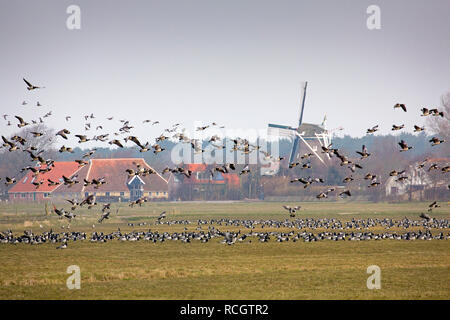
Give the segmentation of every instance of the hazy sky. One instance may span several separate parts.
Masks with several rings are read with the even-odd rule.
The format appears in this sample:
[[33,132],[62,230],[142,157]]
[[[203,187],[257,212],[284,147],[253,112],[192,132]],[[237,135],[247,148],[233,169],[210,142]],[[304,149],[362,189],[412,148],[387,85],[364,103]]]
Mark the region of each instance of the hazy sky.
[[[105,124],[107,115],[116,117],[104,128],[118,128],[118,119],[128,119],[138,129],[132,133],[145,138],[157,135],[167,126],[180,121],[191,129],[194,121],[217,122],[231,128],[266,129],[268,122],[295,125],[299,111],[301,81],[309,81],[303,122],[320,123],[327,113],[329,128],[343,126],[347,134],[362,136],[368,127],[380,123],[381,133],[388,133],[393,124],[405,124],[412,133],[412,124],[423,124],[419,109],[425,106],[439,106],[440,95],[450,89],[450,0],[419,0],[276,1],[246,0],[140,1],[60,0],[36,1],[0,0],[0,114],[21,115],[28,121],[52,110],[54,115],[48,123],[57,129],[69,126],[75,134],[84,132],[82,115],[93,113],[97,117],[91,125]],[[66,9],[71,3],[81,7],[81,30],[69,30],[66,26]],[[368,30],[366,9],[373,3],[381,8],[381,30]],[[22,77],[47,88],[31,92],[26,90]],[[141,124],[143,119],[159,120],[162,126],[149,131]],[[408,113],[391,109],[396,102],[406,103]],[[9,134],[18,129],[14,118],[14,127],[2,127],[2,134]],[[72,124],[65,124],[64,115],[72,115]],[[27,107],[20,106],[23,100],[29,101]],[[45,107],[35,107],[36,101]]]

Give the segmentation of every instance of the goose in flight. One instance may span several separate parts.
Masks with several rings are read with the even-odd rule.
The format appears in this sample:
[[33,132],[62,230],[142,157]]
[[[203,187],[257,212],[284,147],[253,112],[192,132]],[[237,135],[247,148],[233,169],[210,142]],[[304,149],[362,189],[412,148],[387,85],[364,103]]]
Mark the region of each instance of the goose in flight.
[[400,130],[404,128],[404,124],[403,124],[399,126],[398,126],[394,124],[395,125],[393,125],[391,130],[393,131]]
[[431,145],[433,146],[438,145],[445,142],[445,140],[440,140],[439,138],[435,137],[434,137],[428,141],[432,143]]
[[413,148],[412,146],[408,146],[406,142],[403,140],[402,140],[397,144],[399,144],[401,148],[400,152],[407,151]]
[[106,211],[108,212],[104,212],[98,221],[98,223],[102,223],[104,221],[102,220],[109,219],[110,211]]
[[157,219],[159,223],[162,219],[166,218],[166,211],[162,211],[164,212],[160,213],[159,217]]
[[86,158],[90,157],[95,153],[97,149],[93,148],[95,149],[93,149],[90,151],[86,153],[82,156],[82,158]]
[[249,165],[247,165],[240,171],[239,175],[250,173]]
[[41,87],[32,85],[31,83],[24,78],[23,77],[23,81],[27,84],[27,89],[29,90],[33,90],[42,88],[46,88],[45,87]]
[[431,211],[435,208],[439,208],[440,207],[437,203],[437,201],[435,201],[428,206],[428,210],[426,211],[431,212],[433,212]]
[[85,166],[89,164],[89,162],[84,160],[80,160],[76,159],[78,160],[74,160],[77,164],[78,162],[79,168],[80,168]]
[[376,126],[375,126],[366,130],[368,131],[365,133],[369,134],[373,133],[377,131],[378,131],[379,127],[377,124]]
[[38,132],[29,132],[35,137],[39,137],[43,135],[44,135],[44,133]]
[[4,143],[3,142],[3,146],[8,147],[10,152],[14,151],[18,149],[17,145],[12,142],[8,140],[3,136],[2,135],[2,139]]
[[340,197],[343,198],[346,196],[349,197],[351,196],[351,194],[350,190],[346,190],[340,193],[339,194]]
[[72,176],[74,177],[68,178],[67,177],[63,175],[62,177],[64,182],[64,185],[67,185],[68,187],[69,188],[78,183],[80,182],[76,180],[75,180],[77,176],[77,175]]
[[395,170],[392,171],[388,174],[391,176],[398,176],[404,174],[406,170],[403,170],[398,172]]
[[376,186],[380,185],[380,183],[375,181],[371,181],[373,182],[368,186],[368,188],[372,187],[376,187]]
[[121,148],[123,148],[123,146],[119,140],[115,139],[109,142],[110,145],[112,145],[112,144],[116,145]]
[[6,183],[5,181],[5,185],[11,185],[15,183],[16,183],[16,179],[13,177],[14,178],[6,177],[5,176]]
[[438,109],[431,109],[430,112],[431,115],[434,116],[439,116],[444,117],[444,113],[443,112],[439,112]]
[[295,215],[296,211],[300,209],[302,207],[300,206],[291,207],[286,205],[285,205],[281,206],[288,211],[289,211],[290,215],[290,217],[295,217]]
[[422,218],[428,221],[432,219],[431,218],[428,214],[424,213],[421,213],[420,216],[420,218]]
[[81,207],[86,204],[88,205],[88,209],[89,209],[93,206],[98,204],[95,201],[95,195],[93,194],[89,195],[78,205]]
[[426,116],[430,115],[430,113],[429,109],[425,108],[422,108],[421,111],[422,112],[421,116]]
[[76,137],[79,139],[78,143],[81,143],[86,142],[91,140],[89,139],[88,139],[86,135],[75,135],[75,137]]
[[348,183],[354,180],[354,178],[350,175],[349,177],[346,177],[343,179],[343,183]]
[[53,212],[59,216],[61,220],[64,215],[65,213],[65,211],[62,207],[62,209],[57,209],[55,205],[53,205]]
[[30,123],[25,122],[20,116],[15,116],[15,117],[19,122],[20,123],[16,125],[20,128],[21,128],[29,124]]
[[58,135],[67,140],[68,138],[67,139],[67,134],[70,134],[70,131],[66,129],[61,129],[63,130],[58,131],[56,134],[57,137]]
[[414,125],[414,132],[420,132],[425,130],[425,127],[421,127],[416,125]]
[[63,145],[58,151],[61,153],[66,152],[70,153],[74,153],[73,149],[70,147],[66,147]]
[[50,179],[47,179],[48,183],[48,186],[55,186],[60,184],[60,182],[55,182]]
[[405,104],[396,103],[394,106],[394,110],[396,108],[401,108],[404,112],[408,112],[407,111]]

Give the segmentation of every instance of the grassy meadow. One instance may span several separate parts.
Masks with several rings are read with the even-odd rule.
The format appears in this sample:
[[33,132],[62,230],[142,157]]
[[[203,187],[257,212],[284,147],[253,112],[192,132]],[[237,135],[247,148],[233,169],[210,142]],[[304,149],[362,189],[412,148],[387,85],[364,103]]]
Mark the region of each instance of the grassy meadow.
[[[389,240],[373,241],[321,241],[313,243],[297,242],[243,242],[230,246],[221,244],[219,238],[213,238],[209,243],[171,241],[152,243],[147,241],[123,242],[116,240],[105,243],[71,242],[66,250],[55,250],[57,245],[48,243],[39,245],[19,244],[0,244],[0,299],[450,299],[450,240],[410,241]],[[112,204],[111,218],[100,225],[96,222],[100,215],[99,208],[76,210],[77,218],[71,223],[70,231],[84,231],[90,235],[93,231],[109,233],[120,227],[122,232],[131,230],[168,232],[183,231],[184,225],[155,225],[156,217],[165,209],[168,220],[188,219],[195,222],[186,226],[189,231],[195,231],[197,219],[227,218],[236,219],[289,219],[289,214],[281,206],[286,203],[272,202],[197,202],[176,203],[160,202],[132,208],[124,204]],[[341,201],[304,203],[296,218],[336,218],[342,221],[366,218],[418,218],[419,213],[427,211],[428,203],[362,203]],[[30,229],[37,234],[51,229],[55,232],[67,231],[67,221],[58,219],[55,215],[46,215],[44,204],[0,204],[0,231],[11,229],[18,234]],[[66,285],[66,268],[71,265],[78,265],[81,270],[81,290],[69,290]],[[366,285],[367,269],[371,264],[381,267],[381,290],[369,290]],[[441,207],[434,210],[432,215],[437,218],[450,218],[450,205],[441,202]],[[242,227],[215,226],[221,230],[250,232]],[[405,231],[377,227],[369,231]],[[447,234],[449,229],[431,231]],[[283,231],[264,227],[264,231]],[[137,225],[146,221],[145,227]]]

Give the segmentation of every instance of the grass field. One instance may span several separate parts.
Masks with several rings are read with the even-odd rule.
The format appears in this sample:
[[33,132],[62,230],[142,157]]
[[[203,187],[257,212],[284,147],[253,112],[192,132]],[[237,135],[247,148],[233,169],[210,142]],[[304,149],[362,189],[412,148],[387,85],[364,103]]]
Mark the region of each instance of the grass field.
[[[56,244],[29,245],[25,244],[0,244],[0,299],[450,299],[450,240],[415,241],[393,240],[369,241],[323,241],[312,243],[300,242],[237,243],[231,246],[221,244],[218,237],[207,243],[170,241],[162,243],[113,241],[105,243],[71,242],[66,250],[55,250]],[[284,220],[288,218],[287,212],[276,202],[192,203],[149,203],[141,208],[130,208],[122,203],[118,214],[98,226],[99,210],[77,209],[78,215],[71,225],[71,230],[90,233],[94,231],[113,232],[119,227],[123,231],[139,230],[182,231],[184,225],[153,225],[162,210],[168,211],[168,220],[225,218],[268,219]],[[303,203],[297,218],[336,218],[345,221],[355,218],[418,218],[419,213],[426,211],[428,203],[404,203],[398,204],[341,202]],[[21,234],[26,229],[39,233],[51,229],[57,232],[66,231],[60,227],[68,222],[45,214],[44,205],[2,205],[0,207],[0,230],[10,229]],[[66,268],[71,265],[78,265],[81,270],[81,290],[69,290],[66,286]],[[367,269],[371,264],[381,267],[381,290],[369,290],[366,285]],[[450,206],[441,202],[441,208],[433,210],[433,216],[439,219],[450,219]],[[237,230],[239,227],[223,226],[222,230]],[[192,231],[198,226],[194,223],[186,227]],[[448,234],[450,230],[431,230]],[[147,222],[147,226],[136,226],[140,222]],[[113,206],[113,215],[117,205]],[[386,231],[380,227],[377,231]]]

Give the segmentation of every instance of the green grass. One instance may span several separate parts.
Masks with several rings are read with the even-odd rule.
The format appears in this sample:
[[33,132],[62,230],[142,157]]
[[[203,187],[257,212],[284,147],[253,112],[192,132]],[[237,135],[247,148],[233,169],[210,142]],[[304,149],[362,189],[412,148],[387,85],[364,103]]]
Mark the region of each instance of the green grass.
[[[124,243],[116,241],[106,243],[70,242],[67,250],[55,250],[56,244],[46,244],[34,246],[22,244],[14,245],[0,244],[0,299],[7,299],[446,299],[450,298],[450,240],[414,241],[398,241],[394,240],[351,242],[324,241],[315,243],[294,242],[244,243],[228,246],[219,243],[220,239],[214,238],[211,242],[203,244],[196,241],[187,244],[179,242],[152,243],[148,242]],[[164,209],[169,213],[168,219],[208,219],[222,217],[239,218],[284,219],[288,217],[281,203],[255,202],[251,203],[150,203],[141,208],[128,208],[123,204],[118,216],[101,225],[97,225],[98,211],[80,210],[70,229],[92,232],[92,223],[96,224],[95,230],[109,232],[116,230],[119,225],[122,230],[135,230],[181,231],[183,226],[153,225],[156,216]],[[298,217],[334,217],[344,220],[371,217],[415,218],[426,209],[427,203],[386,204],[331,202],[321,203],[302,203],[302,209]],[[52,217],[45,216],[43,205],[0,205],[0,230],[11,228],[17,233],[30,228],[36,233],[51,228],[56,231],[63,231],[60,226],[67,223]],[[381,269],[381,290],[369,290],[366,286],[367,275],[366,270],[369,265],[378,265]],[[66,286],[68,265],[78,265],[81,269],[81,290],[69,290]],[[449,219],[450,215],[448,204],[443,203],[441,208],[434,210],[433,216]],[[146,221],[152,225],[132,228],[126,223]],[[233,230],[238,228],[219,226],[220,229]],[[450,230],[431,230],[447,234]],[[196,229],[194,224],[188,226],[189,231]]]

